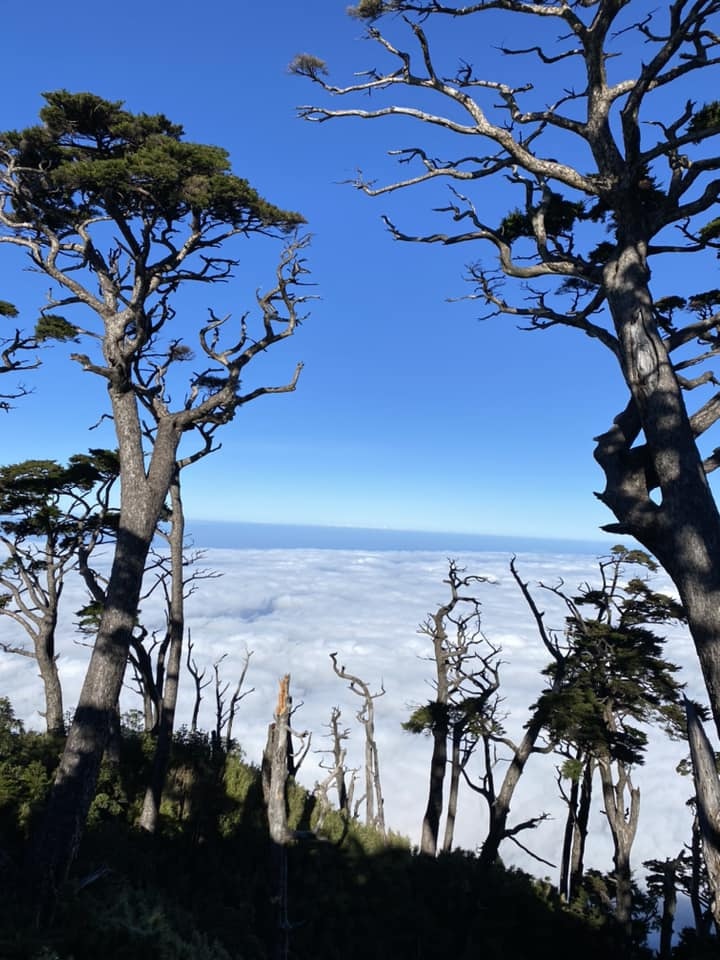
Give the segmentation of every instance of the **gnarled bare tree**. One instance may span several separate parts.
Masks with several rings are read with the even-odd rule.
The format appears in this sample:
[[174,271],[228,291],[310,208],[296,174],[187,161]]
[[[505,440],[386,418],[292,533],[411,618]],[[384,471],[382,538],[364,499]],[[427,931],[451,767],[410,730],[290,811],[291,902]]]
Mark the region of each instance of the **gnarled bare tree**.
[[[719,194],[720,103],[696,104],[697,90],[716,88],[720,61],[719,0],[677,0],[658,8],[639,0],[480,0],[468,3],[445,0],[363,0],[349,12],[368,23],[367,35],[380,60],[346,85],[331,84],[325,62],[313,55],[298,55],[292,67],[333,97],[362,102],[334,108],[326,103],[299,108],[307,120],[404,118],[406,131],[414,124],[423,140],[393,151],[405,168],[399,179],[377,183],[359,177],[356,185],[371,197],[439,183],[450,184],[449,199],[431,204],[446,214],[450,228],[416,233],[387,221],[392,236],[401,241],[490,247],[497,266],[476,263],[469,271],[478,298],[490,304],[490,312],[524,320],[532,330],[564,325],[580,331],[611,352],[627,387],[627,404],[597,441],[595,457],[605,473],[606,487],[598,496],[617,518],[605,529],[632,535],[657,557],[676,585],[686,610],[718,730],[720,726],[720,516],[706,476],[720,464],[709,434],[720,416],[714,364],[720,343],[719,292],[676,291],[682,296],[659,299],[651,270],[653,262],[691,257],[712,268],[712,252],[720,247],[720,218],[711,219]],[[542,84],[511,83],[483,72],[497,37],[509,33],[533,39],[499,51],[538,74]],[[494,222],[483,216],[487,191],[503,184],[514,194],[516,209]],[[523,292],[514,299],[503,279],[519,281]],[[607,234],[598,242],[598,224]]]
[[94,95],[59,92],[47,95],[39,126],[0,134],[0,241],[25,250],[32,264],[58,290],[49,309],[73,311],[78,323],[48,312],[38,326],[38,336],[85,342],[90,352],[71,354],[77,364],[106,383],[120,459],[120,502],[117,540],[96,642],[41,831],[35,839],[32,860],[39,907],[49,904],[74,855],[81,835],[125,669],[148,550],[179,463],[189,464],[212,451],[217,430],[231,421],[241,406],[263,395],[294,390],[301,367],[282,386],[244,386],[242,380],[249,364],[259,355],[296,332],[303,295],[298,290],[306,272],[301,255],[305,240],[291,240],[282,254],[273,286],[258,296],[259,330],[251,332],[247,313],[225,343],[228,318],[211,313],[194,331],[201,358],[199,366],[184,379],[177,369],[194,357],[179,319],[180,293],[189,286],[208,285],[228,280],[237,262],[221,249],[235,238],[256,234],[287,235],[303,218],[267,203],[245,181],[231,173],[225,150],[184,141],[182,128],[162,115],[134,114]]

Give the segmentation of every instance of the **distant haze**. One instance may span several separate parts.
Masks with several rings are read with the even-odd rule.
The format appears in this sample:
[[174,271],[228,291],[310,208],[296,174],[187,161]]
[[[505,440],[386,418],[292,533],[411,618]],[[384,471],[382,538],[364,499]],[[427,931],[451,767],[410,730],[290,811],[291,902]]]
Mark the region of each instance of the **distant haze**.
[[227,547],[237,549],[261,549],[284,548],[376,550],[442,550],[450,553],[470,551],[493,551],[550,553],[565,552],[598,555],[608,551],[618,539],[576,540],[512,536],[485,535],[455,532],[440,532],[415,530],[377,529],[339,526],[293,525],[188,520],[188,530],[197,547]]

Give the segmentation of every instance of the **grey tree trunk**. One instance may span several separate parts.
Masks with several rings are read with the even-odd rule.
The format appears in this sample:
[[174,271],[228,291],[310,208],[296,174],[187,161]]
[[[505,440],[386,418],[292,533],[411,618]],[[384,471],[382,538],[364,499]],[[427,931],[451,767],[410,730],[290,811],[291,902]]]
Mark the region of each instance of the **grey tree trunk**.
[[632,933],[632,908],[633,904],[630,856],[638,825],[640,805],[640,789],[633,786],[628,769],[622,762],[617,762],[618,772],[617,781],[613,782],[612,767],[612,760],[607,756],[598,760],[605,810],[613,841],[614,852],[615,906],[615,915],[618,926],[623,935],[629,940]]
[[137,402],[132,391],[110,389],[114,418],[120,448],[121,492],[119,526],[103,614],[76,711],[42,823],[31,844],[29,878],[38,915],[42,916],[53,904],[57,888],[65,879],[80,842],[120,694],[149,549],[174,471],[179,435],[171,424],[164,422],[159,426],[149,467],[146,475]]
[[[620,364],[633,401],[608,432],[599,438],[595,455],[606,475],[607,487],[599,497],[615,514],[619,522],[606,528],[613,532],[629,533],[654,554],[675,583],[686,612],[710,700],[716,727],[720,733],[720,514],[712,496],[679,383],[663,339],[658,330],[648,283],[647,248],[643,241],[630,235],[623,251],[604,268],[604,284],[620,347]],[[658,505],[650,495],[653,487],[660,487],[661,501]],[[645,434],[646,446],[633,447],[641,431]]]

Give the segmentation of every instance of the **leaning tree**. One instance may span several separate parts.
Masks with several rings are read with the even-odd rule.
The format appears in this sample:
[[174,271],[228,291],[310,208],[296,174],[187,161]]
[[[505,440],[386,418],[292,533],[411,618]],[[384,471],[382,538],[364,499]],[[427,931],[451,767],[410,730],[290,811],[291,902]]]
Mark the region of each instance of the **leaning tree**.
[[[39,337],[81,342],[84,351],[71,354],[81,368],[105,382],[119,452],[120,494],[118,533],[99,627],[78,705],[41,830],[33,845],[31,877],[40,907],[51,900],[77,849],[124,675],[147,554],[176,470],[214,450],[217,429],[231,421],[240,406],[265,394],[293,391],[301,368],[282,386],[245,386],[242,379],[252,359],[293,334],[301,318],[304,240],[294,237],[285,245],[271,288],[257,295],[260,318],[255,331],[246,312],[229,335],[226,317],[211,311],[205,323],[194,321],[194,305],[180,298],[185,289],[227,281],[236,265],[229,242],[242,236],[291,234],[303,219],[266,202],[248,183],[231,172],[227,153],[222,148],[184,141],[182,128],[162,115],[134,114],[91,93],[46,93],[39,125],[0,134],[0,242],[21,248],[55,291],[36,330]],[[178,368],[195,358],[185,338],[190,333],[200,354],[189,374],[181,375]]]
[[[675,0],[666,7],[639,0],[470,0],[362,0],[350,13],[368,24],[367,35],[380,60],[344,86],[331,83],[325,61],[308,53],[298,56],[291,67],[334,97],[359,102],[334,108],[327,103],[299,108],[306,120],[404,118],[403,130],[418,129],[417,141],[393,151],[402,165],[401,176],[386,183],[359,178],[356,186],[372,197],[446,183],[450,187],[434,205],[446,214],[446,230],[415,232],[386,220],[396,240],[489,248],[496,260],[470,266],[474,295],[490,304],[490,312],[522,319],[531,330],[563,325],[581,331],[613,354],[628,390],[626,406],[596,442],[595,457],[605,474],[606,488],[597,496],[617,517],[606,529],[634,537],[656,556],[675,582],[685,607],[717,724],[720,731],[720,516],[706,476],[720,465],[720,452],[712,448],[709,433],[720,416],[720,402],[713,365],[718,349],[720,291],[663,290],[651,276],[651,264],[692,255],[712,271],[713,259],[702,254],[720,248],[720,219],[711,212],[720,195],[720,156],[712,150],[720,135],[720,102],[696,103],[697,90],[716,88],[720,55],[720,0]],[[488,212],[499,186],[508,190],[510,212],[493,220]],[[501,36],[517,40],[493,51]],[[512,79],[519,75],[537,77],[537,84]],[[506,280],[521,282],[515,294]]]

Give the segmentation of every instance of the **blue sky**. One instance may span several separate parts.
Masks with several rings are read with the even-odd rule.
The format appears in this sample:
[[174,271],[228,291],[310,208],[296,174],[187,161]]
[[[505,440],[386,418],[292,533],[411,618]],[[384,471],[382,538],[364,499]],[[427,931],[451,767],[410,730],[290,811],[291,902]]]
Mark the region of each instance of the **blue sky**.
[[[222,145],[230,151],[234,168],[275,204],[303,212],[314,239],[307,255],[318,297],[302,330],[258,372],[280,382],[289,376],[297,359],[306,364],[296,393],[248,404],[221,436],[222,450],[185,473],[186,510],[190,518],[460,531],[525,536],[595,537],[599,525],[612,519],[592,495],[604,482],[592,459],[592,437],[606,429],[624,402],[623,384],[609,354],[572,331],[520,333],[509,319],[478,320],[479,303],[446,301],[464,294],[463,267],[481,251],[397,244],[383,227],[380,215],[405,216],[417,227],[436,227],[429,209],[447,201],[444,187],[370,200],[345,183],[361,167],[369,177],[387,172],[385,151],[417,141],[419,132],[395,122],[307,124],[296,118],[296,105],[317,102],[321,92],[286,71],[295,53],[309,51],[324,57],[341,80],[373,61],[362,24],[345,16],[345,0],[276,0],[262,4],[178,0],[174,5],[128,0],[120,7],[103,7],[85,0],[62,6],[42,0],[31,9],[13,4],[3,14],[3,64],[16,85],[0,111],[2,129],[34,123],[43,91],[66,87],[124,100],[130,110],[164,113],[184,125],[188,139]],[[62,346],[44,354],[45,368],[24,380],[35,389],[4,422],[5,462],[32,457],[63,458],[86,447],[111,442],[110,432],[88,431],[104,410],[104,387],[71,365]],[[252,302],[252,290],[271,281],[276,249],[267,241],[241,244],[237,282],[216,292],[203,289],[197,312],[212,304],[240,315]],[[42,303],[48,283],[22,270],[24,263],[3,248],[2,297],[16,302],[29,324]],[[501,212],[516,203],[488,182],[481,200]],[[672,289],[672,267],[663,279]]]

